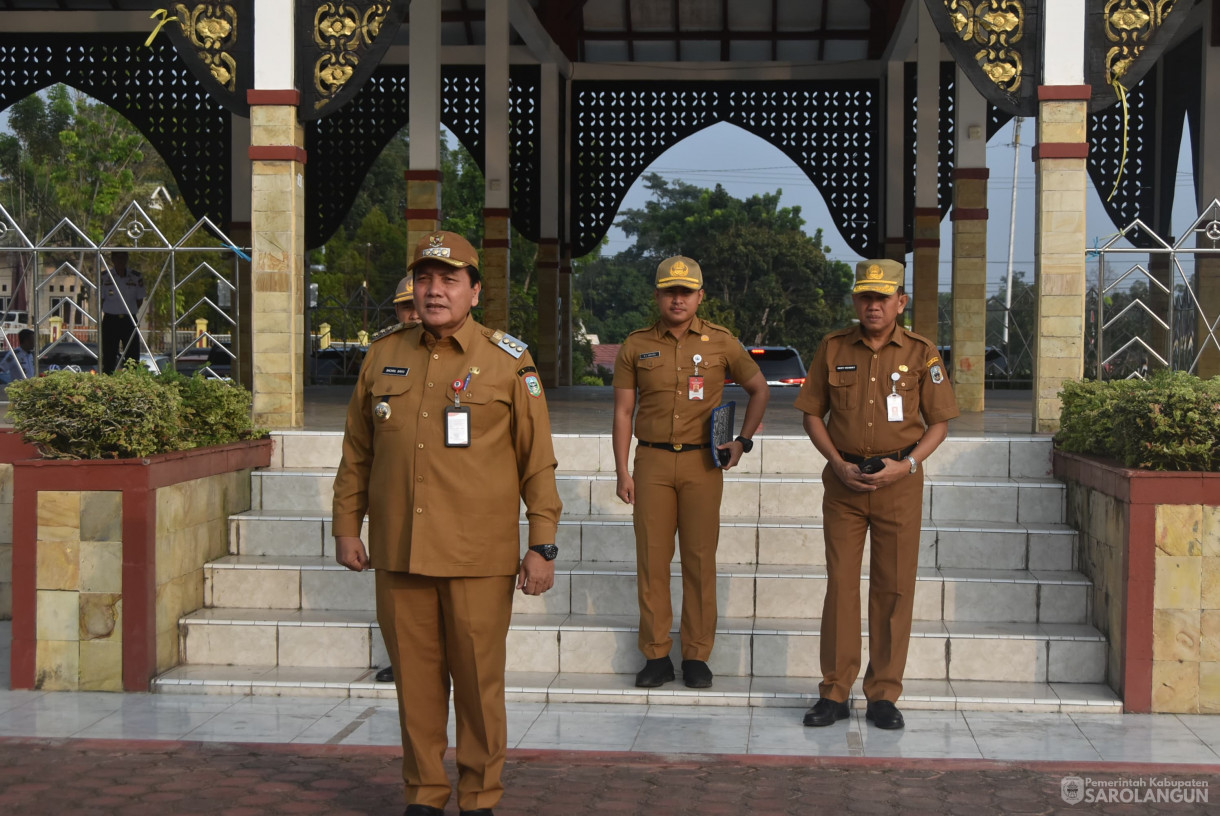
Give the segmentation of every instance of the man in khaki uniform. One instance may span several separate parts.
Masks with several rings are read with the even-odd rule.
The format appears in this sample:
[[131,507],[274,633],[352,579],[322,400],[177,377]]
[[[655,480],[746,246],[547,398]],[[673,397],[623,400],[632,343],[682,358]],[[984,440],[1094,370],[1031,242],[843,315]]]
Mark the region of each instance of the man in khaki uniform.
[[[549,419],[537,371],[523,342],[475,323],[469,314],[481,291],[477,253],[466,240],[450,232],[436,232],[421,239],[410,262],[421,323],[401,327],[371,344],[349,405],[342,459],[334,487],[333,521],[337,561],[352,570],[376,569],[377,618],[394,668],[403,741],[403,770],[408,816],[440,816],[452,792],[443,764],[451,682],[457,719],[458,800],[462,815],[489,814],[502,795],[501,774],[506,755],[505,648],[514,588],[536,596],[553,586],[556,529],[561,510]],[[521,559],[518,528],[521,499],[529,522],[529,551]],[[369,517],[369,553],[358,536],[366,510]]]
[[413,275],[407,275],[398,284],[393,302],[397,319],[401,324],[419,321],[419,315],[415,305],[414,296],[414,280]]
[[[720,405],[725,379],[729,372],[749,395],[740,437],[724,446],[731,453],[722,470],[730,470],[753,445],[752,437],[761,423],[770,392],[763,373],[733,334],[723,327],[701,320],[695,313],[704,296],[702,271],[696,261],[679,255],[658,265],[655,296],[662,316],[656,324],[628,335],[615,364],[613,440],[619,498],[634,505],[640,621],[639,647],[647,662],[636,678],[637,687],[656,687],[674,679],[670,630],[673,617],[670,593],[670,567],[675,551],[675,533],[679,536],[683,593],[680,631],[683,679],[688,688],[710,688],[714,676],[707,665],[714,643],[717,619],[716,562],[724,472],[713,463],[709,440],[711,412]],[[627,466],[633,422],[638,443],[632,473]]]
[[866,532],[871,542],[869,601],[869,663],[863,682],[868,719],[882,729],[900,729],[905,724],[896,704],[901,692],[910,636],[922,514],[923,474],[920,464],[946,439],[948,420],[958,416],[958,408],[935,344],[897,325],[906,304],[903,264],[888,259],[858,263],[853,298],[859,325],[828,334],[819,346],[795,406],[805,413],[804,426],[816,449],[826,457],[823,508],[828,584],[822,619],[820,658],[823,676],[818,699],[805,715],[805,726],[826,726],[849,716],[848,699],[861,664],[860,578]]

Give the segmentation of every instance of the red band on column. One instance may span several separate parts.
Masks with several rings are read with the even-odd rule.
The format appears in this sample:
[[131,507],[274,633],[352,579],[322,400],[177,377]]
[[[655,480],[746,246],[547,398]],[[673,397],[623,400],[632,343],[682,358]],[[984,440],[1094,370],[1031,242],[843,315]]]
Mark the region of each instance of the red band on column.
[[950,217],[952,221],[983,221],[988,220],[989,214],[988,208],[954,208],[951,213]]
[[249,149],[249,159],[256,161],[292,161],[306,164],[307,154],[304,148],[291,145],[252,145]]
[[418,208],[416,209],[406,209],[404,212],[404,217],[409,220],[414,219],[427,219],[440,220],[440,209]]
[[926,216],[936,217],[938,220],[941,216],[941,211],[939,207],[915,207],[912,214],[917,217]]
[[510,243],[509,239],[503,239],[485,238],[482,243],[484,249],[506,249],[510,247]]
[[1037,95],[1038,101],[1087,101],[1091,99],[1093,88],[1089,85],[1038,85]]
[[1090,145],[1086,143],[1061,143],[1049,142],[1035,145],[1032,151],[1032,157],[1035,162],[1044,159],[1088,159]]
[[941,240],[938,238],[916,238],[913,243],[915,249],[926,248],[939,248],[941,244]]
[[433,181],[438,182],[442,181],[442,173],[438,170],[407,170],[403,173],[406,181]]
[[966,179],[987,180],[989,177],[989,168],[963,167],[965,168],[958,168],[953,171],[953,175],[955,179]]
[[492,217],[500,217],[509,218],[511,215],[511,210],[508,208],[484,208],[482,213],[485,218]]
[[247,103],[253,106],[300,106],[300,93],[297,89],[274,90],[258,90],[252,89],[247,91]]

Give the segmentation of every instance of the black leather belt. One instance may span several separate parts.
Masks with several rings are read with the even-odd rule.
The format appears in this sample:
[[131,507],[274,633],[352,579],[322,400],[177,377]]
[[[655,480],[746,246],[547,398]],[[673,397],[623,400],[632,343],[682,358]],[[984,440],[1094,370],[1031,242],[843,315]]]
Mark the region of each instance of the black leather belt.
[[[875,458],[884,458],[893,459],[899,461],[906,459],[918,444],[914,444],[898,452],[881,455]],[[865,457],[846,453],[839,451],[841,457],[848,463],[858,465],[862,464],[866,459],[875,457]]]
[[658,443],[641,441],[637,441],[637,445],[674,452],[680,452],[690,450],[696,450],[709,448],[711,444],[689,444],[679,443],[675,444],[665,443]]

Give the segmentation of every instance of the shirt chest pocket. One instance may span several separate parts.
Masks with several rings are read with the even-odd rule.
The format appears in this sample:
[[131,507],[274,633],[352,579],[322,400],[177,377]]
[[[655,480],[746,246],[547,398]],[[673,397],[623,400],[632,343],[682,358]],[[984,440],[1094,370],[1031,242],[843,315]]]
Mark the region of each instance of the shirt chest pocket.
[[828,380],[832,407],[837,410],[844,411],[856,410],[859,405],[859,398],[860,382],[857,371],[833,371],[829,373]]
[[663,360],[660,356],[637,360],[636,366],[638,387],[644,390],[662,390],[673,388],[674,376],[672,365],[665,365]]
[[903,402],[904,416],[910,417],[918,412],[919,404],[919,384],[917,376],[908,373],[902,377],[895,386],[897,393],[901,395]]
[[372,382],[370,390],[374,429],[377,434],[401,430],[407,424],[409,395],[413,384],[411,379],[403,376],[379,375]]
[[507,422],[511,411],[511,395],[508,391],[489,385],[478,386],[472,383],[471,391],[462,392],[461,405],[469,408],[471,417],[471,437],[473,441],[484,435],[499,422]]

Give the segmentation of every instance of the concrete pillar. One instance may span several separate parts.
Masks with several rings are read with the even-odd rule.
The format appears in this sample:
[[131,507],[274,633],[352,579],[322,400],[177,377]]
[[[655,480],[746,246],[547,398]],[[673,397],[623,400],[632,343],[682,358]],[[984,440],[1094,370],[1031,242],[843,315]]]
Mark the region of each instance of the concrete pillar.
[[440,227],[442,202],[441,195],[440,134],[441,106],[441,4],[427,0],[412,0],[409,11],[410,72],[409,77],[409,169],[405,174],[407,189],[407,208],[405,213],[408,235],[408,251],[412,251],[419,240]]
[[[1209,4],[1203,30],[1203,69],[1200,135],[1200,155],[1195,157],[1198,197],[1196,213],[1202,213],[1220,194],[1220,87],[1220,43],[1216,40],[1218,25],[1216,18],[1220,13],[1214,4]],[[1220,375],[1220,351],[1209,333],[1208,320],[1214,323],[1220,315],[1220,257],[1210,254],[1196,255],[1196,289],[1202,313],[1196,320],[1196,347],[1202,351],[1197,372],[1200,377],[1208,378]],[[1212,242],[1200,233],[1197,246],[1211,246]]]
[[1058,396],[1064,382],[1083,377],[1086,261],[1086,207],[1088,139],[1088,103],[1092,88],[1084,84],[1085,0],[1059,0],[1044,7],[1044,84],[1038,88],[1039,109],[1034,157],[1036,165],[1036,211],[1035,266],[1038,294],[1033,375],[1034,394],[1033,429],[1037,432],[1053,432],[1059,428],[1060,400]]
[[559,314],[559,377],[558,384],[562,386],[571,386],[575,375],[572,369],[573,316],[571,307],[573,287],[572,281],[573,273],[570,252],[564,252],[559,270],[558,293],[560,307]]
[[938,344],[938,306],[940,239],[940,212],[938,199],[940,62],[941,50],[940,38],[926,6],[919,3],[919,18],[916,131],[916,196],[914,216],[914,253],[912,273],[908,275],[908,291],[912,297],[914,332]]
[[957,75],[956,124],[956,163],[954,173],[952,272],[952,307],[953,311],[952,358],[954,391],[961,411],[981,412],[984,407],[987,299],[987,231],[988,223],[987,194],[989,172],[986,166],[986,141],[987,107],[985,100],[959,67]]
[[290,0],[255,0],[255,55],[254,88],[249,91],[251,140],[248,154],[251,160],[252,344],[253,413],[256,423],[273,428],[301,427],[304,422],[304,271],[305,249],[304,167],[306,160],[303,129],[296,116],[301,97],[294,85],[294,3]]
[[[252,165],[249,155],[250,139],[250,122],[249,118],[231,115],[231,212],[228,236],[235,246],[251,247]],[[237,333],[237,342],[232,349],[237,356],[238,379],[244,387],[253,391],[253,345],[251,263],[238,258],[237,267],[236,294],[233,300],[236,308]]]
[[509,161],[509,51],[510,40],[508,0],[488,0],[485,11],[484,145],[485,153],[485,194],[483,260],[483,322],[492,328],[508,330],[510,309],[510,193],[511,187]]
[[904,206],[907,187],[907,177],[905,171],[905,63],[897,59],[886,65],[885,102],[886,111],[885,122],[886,140],[884,158],[885,212],[883,257],[905,264],[907,249]]
[[560,101],[561,83],[557,65],[544,63],[541,67],[541,104],[542,116],[540,139],[540,187],[543,192],[540,203],[540,238],[536,266],[538,285],[538,347],[533,351],[543,385],[550,387],[558,385],[560,360],[559,303],[560,230],[561,176],[561,142]]

